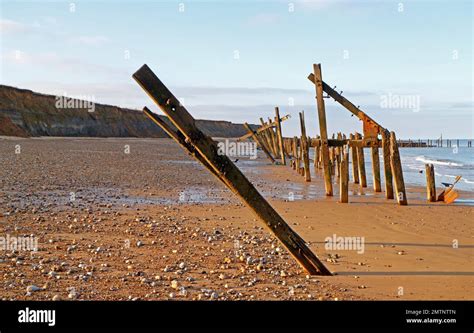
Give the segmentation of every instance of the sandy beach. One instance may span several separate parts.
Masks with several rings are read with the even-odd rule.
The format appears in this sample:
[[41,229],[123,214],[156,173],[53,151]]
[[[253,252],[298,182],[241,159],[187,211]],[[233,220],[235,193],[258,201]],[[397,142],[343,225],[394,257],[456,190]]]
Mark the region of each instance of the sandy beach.
[[[1,251],[0,256],[0,295],[3,300],[49,300],[64,299],[95,300],[198,299],[223,300],[474,300],[474,240],[472,230],[473,206],[459,204],[427,203],[425,189],[417,187],[408,188],[409,205],[404,207],[384,198],[383,192],[374,194],[370,186],[362,193],[353,186],[348,204],[338,204],[337,191],[332,199],[324,196],[321,175],[316,175],[309,184],[288,166],[269,164],[261,153],[256,161],[240,160],[237,165],[291,226],[309,243],[311,248],[335,275],[330,277],[308,276],[278,242],[236,197],[170,139],[18,138],[0,138],[0,236],[32,236],[38,239],[38,251]],[[364,237],[364,250],[326,249],[326,237]],[[473,192],[461,192],[461,198],[473,199]]]

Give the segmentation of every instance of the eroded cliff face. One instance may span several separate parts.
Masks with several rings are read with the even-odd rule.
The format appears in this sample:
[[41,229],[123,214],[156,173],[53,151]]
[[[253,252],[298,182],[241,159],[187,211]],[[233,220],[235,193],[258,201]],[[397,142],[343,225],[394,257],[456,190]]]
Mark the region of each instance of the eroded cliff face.
[[[141,111],[100,104],[95,104],[93,113],[86,108],[56,108],[56,97],[52,95],[45,95],[28,90],[20,89],[0,84],[0,135],[15,136],[66,136],[99,137],[167,137],[166,133],[146,117]],[[196,124],[205,134],[215,137],[238,137],[244,135],[246,131],[242,124],[236,124],[225,121],[196,120]],[[167,117],[161,116],[167,123]]]

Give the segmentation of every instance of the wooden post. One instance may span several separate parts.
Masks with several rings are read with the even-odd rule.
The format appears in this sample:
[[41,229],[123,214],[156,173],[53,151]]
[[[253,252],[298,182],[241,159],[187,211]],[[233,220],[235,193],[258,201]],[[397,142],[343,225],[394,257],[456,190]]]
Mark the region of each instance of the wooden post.
[[348,151],[344,147],[340,148],[343,150],[343,153],[340,166],[340,202],[343,203],[348,203],[348,189],[349,173],[348,169],[349,157]]
[[[262,132],[262,134],[265,139],[265,141],[267,149],[268,150],[274,153],[272,150],[273,148],[271,142],[271,140],[269,134],[268,129]],[[266,126],[266,124],[262,117],[260,120],[262,127]]]
[[[340,178],[341,174],[340,165],[341,167],[341,162],[343,155],[343,146],[338,146],[334,148],[333,148],[335,152],[336,173],[338,178]],[[342,135],[343,134],[339,133],[337,135],[337,140],[342,140]]]
[[384,168],[385,186],[385,191],[386,199],[392,199],[394,198],[392,178],[392,173],[390,157],[390,133],[384,129],[381,133],[382,137],[383,157]]
[[214,170],[210,164],[202,156],[189,142],[187,142],[185,137],[180,131],[176,131],[173,129],[157,115],[153,113],[146,107],[144,107],[143,111],[147,117],[160,127],[173,139],[184,149],[192,156],[196,158],[200,162],[212,173],[220,180],[226,185],[226,180],[218,173]]
[[326,195],[331,197],[333,194],[332,181],[331,176],[331,172],[329,166],[329,159],[328,138],[327,129],[325,108],[323,95],[322,76],[321,64],[313,64],[314,77],[315,77],[314,81],[316,93],[317,104],[319,123],[321,140],[322,158],[323,169],[324,175]]
[[244,123],[244,127],[246,128],[248,132],[252,134],[252,137],[255,142],[260,146],[268,158],[272,163],[275,163],[275,160],[266,148],[262,141],[260,139],[255,132],[255,131],[252,130],[248,124],[249,123]]
[[293,153],[293,169],[295,170],[299,170],[298,154],[297,147],[297,139],[296,135],[293,139],[292,143]]
[[[274,155],[277,156],[279,155],[278,146],[278,141],[275,132],[273,128],[269,128],[269,131],[273,147]],[[273,123],[272,122],[271,118],[268,118],[268,122],[271,123]]]
[[[359,184],[359,176],[358,163],[357,148],[354,144],[350,146],[352,158],[352,168],[353,180],[354,184]],[[350,134],[350,139],[352,142],[355,138],[356,137],[352,134]]]
[[[363,148],[362,146],[359,146],[355,149],[357,149],[358,164],[359,176],[360,187],[365,188],[367,187],[366,173],[365,168],[365,160]],[[362,138],[361,134],[360,133],[356,133],[355,135],[356,139],[361,140]]]
[[371,150],[372,165],[373,181],[373,187],[375,192],[381,192],[380,168],[379,151],[378,147],[372,145]]
[[280,241],[306,271],[311,274],[332,275],[331,273],[317,257],[307,246],[304,240],[293,230],[264,198],[238,168],[232,162],[227,156],[217,154],[218,149],[216,143],[209,137],[205,135],[196,127],[194,119],[179,101],[147,66],[145,64],[132,76],[168,117],[175,126],[195,148],[213,169],[226,180],[226,184],[233,192],[238,194],[243,202],[251,208],[256,215]]
[[275,119],[277,135],[279,148],[281,160],[282,165],[286,165],[285,152],[284,154],[283,143],[283,138],[281,124],[280,116],[278,107],[275,107]]
[[301,134],[302,156],[303,157],[304,171],[305,181],[310,182],[311,180],[310,168],[309,157],[309,145],[307,139],[305,125],[304,115],[304,111],[299,113],[300,118]]
[[407,205],[407,198],[406,194],[404,181],[403,176],[403,172],[400,157],[397,142],[395,133],[392,131],[390,134],[390,142],[391,164],[392,172],[395,184],[395,190],[397,198],[399,205]]
[[434,165],[432,164],[425,164],[425,168],[427,185],[427,200],[430,202],[436,202],[436,195],[435,178]]
[[314,161],[313,166],[314,164],[315,173],[317,173],[319,168],[319,145],[315,145],[314,148]]
[[314,148],[314,162],[315,172],[317,172],[319,168],[319,146],[318,142],[319,136],[317,136],[315,141]]

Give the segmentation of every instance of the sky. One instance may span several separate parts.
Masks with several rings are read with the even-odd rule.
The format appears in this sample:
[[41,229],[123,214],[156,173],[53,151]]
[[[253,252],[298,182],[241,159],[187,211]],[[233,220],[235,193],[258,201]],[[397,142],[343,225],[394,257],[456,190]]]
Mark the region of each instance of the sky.
[[[87,98],[96,102],[139,109],[145,105],[161,113],[131,77],[145,62],[181,101],[195,118],[259,123],[259,118],[274,117],[274,107],[279,106],[281,115],[291,114],[291,119],[283,124],[283,134],[287,136],[300,135],[298,113],[304,109],[308,134],[314,136],[319,132],[314,86],[307,78],[315,63],[321,63],[323,79],[386,128],[395,131],[400,138],[467,138],[474,138],[473,99],[473,1],[328,1],[249,1],[16,1],[2,0],[0,7],[0,83],[43,93]],[[362,123],[328,97],[325,101],[329,133],[362,131]]]

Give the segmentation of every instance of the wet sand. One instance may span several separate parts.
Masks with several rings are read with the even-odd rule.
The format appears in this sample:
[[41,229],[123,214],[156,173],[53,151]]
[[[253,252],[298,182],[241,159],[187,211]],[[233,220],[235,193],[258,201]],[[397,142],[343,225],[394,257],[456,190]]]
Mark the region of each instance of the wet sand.
[[[34,236],[38,238],[39,251],[0,252],[0,295],[2,299],[91,299],[95,300],[156,299],[245,299],[290,299],[321,300],[380,299],[474,299],[474,243],[472,231],[473,206],[425,203],[423,189],[411,188],[408,194],[409,206],[401,207],[368,189],[362,194],[354,186],[349,204],[338,204],[337,199],[324,197],[322,179],[317,175],[309,185],[288,166],[269,165],[262,154],[256,161],[239,160],[237,164],[284,218],[310,245],[315,252],[336,275],[332,277],[307,276],[247,208],[210,174],[169,139],[20,138],[0,138],[0,236]],[[364,237],[364,251],[325,249],[325,239],[334,235],[345,237]],[[472,197],[472,193],[462,193],[462,197]]]

